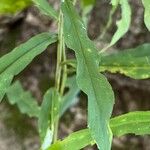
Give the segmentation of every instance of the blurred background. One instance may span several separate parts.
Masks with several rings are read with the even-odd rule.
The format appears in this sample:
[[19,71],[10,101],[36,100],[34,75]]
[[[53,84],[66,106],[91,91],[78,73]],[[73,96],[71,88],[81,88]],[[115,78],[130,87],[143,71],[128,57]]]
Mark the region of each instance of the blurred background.
[[[57,23],[41,14],[35,6],[31,5],[14,15],[8,14],[0,15],[0,56],[2,56],[24,41],[35,35],[44,31],[49,31],[53,32],[57,31]],[[37,127],[37,120],[21,113],[15,105],[10,105],[7,101],[6,96],[0,105],[0,150],[39,150],[40,145]],[[105,74],[110,82],[115,93],[116,102],[114,107],[113,114],[115,116],[126,113],[130,111],[141,110],[150,110],[150,80],[135,80],[120,74],[111,74],[106,72]],[[42,98],[45,91],[54,84],[54,79],[56,55],[56,45],[54,44],[39,56],[20,74],[15,78],[20,80],[24,88],[31,91],[33,96],[37,99],[39,104],[41,104]],[[107,33],[103,37],[102,39],[99,38],[107,22],[111,7],[109,0],[96,0],[95,4],[88,16],[88,32],[89,36],[96,44],[99,49],[100,49],[107,45],[116,29],[115,21],[120,18],[120,9],[117,10],[114,16],[112,24]],[[121,50],[135,47],[141,44],[150,42],[150,34],[146,28],[143,21],[143,9],[141,0],[130,0],[132,11],[132,23],[128,32],[112,49],[116,49]],[[74,131],[87,127],[87,98],[84,93],[80,93],[77,98],[79,101],[65,113],[61,120],[59,128],[59,137],[63,138]],[[150,136],[142,136],[129,135],[118,138],[114,138],[112,150],[150,150]],[[59,7],[60,0],[48,0],[57,10]],[[88,147],[83,150],[97,150],[96,146],[94,147]],[[80,5],[77,5],[79,13],[81,12]],[[67,55],[74,55],[70,53]]]

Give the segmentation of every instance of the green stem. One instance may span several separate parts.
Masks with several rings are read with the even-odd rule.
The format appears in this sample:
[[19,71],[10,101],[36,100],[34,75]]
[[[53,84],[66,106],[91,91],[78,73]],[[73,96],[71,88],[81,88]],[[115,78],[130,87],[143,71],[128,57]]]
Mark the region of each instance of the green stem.
[[[60,94],[61,88],[61,75],[62,69],[63,69],[61,64],[64,51],[64,44],[63,29],[63,15],[60,9],[58,24],[58,41],[57,56],[56,72],[55,77],[55,85],[56,89]],[[57,140],[58,131],[59,117],[57,117],[54,122],[54,131],[53,142],[56,142]],[[60,102],[58,102],[58,105],[60,105]],[[59,106],[57,106],[57,109],[59,109]]]
[[[62,68],[63,72],[62,77],[62,81],[61,85],[60,94],[63,95],[65,87],[65,85],[67,78],[67,66],[65,63],[63,66],[63,70]],[[65,62],[66,61],[66,57],[65,48],[64,37],[63,39],[63,50],[62,48],[63,52],[63,61]]]

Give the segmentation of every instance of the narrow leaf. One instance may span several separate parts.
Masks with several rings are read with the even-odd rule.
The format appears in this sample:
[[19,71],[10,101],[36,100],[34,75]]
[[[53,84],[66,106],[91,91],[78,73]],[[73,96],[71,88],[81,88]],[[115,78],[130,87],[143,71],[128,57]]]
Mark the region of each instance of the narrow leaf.
[[65,94],[61,102],[60,113],[60,115],[64,115],[63,114],[69,107],[70,109],[70,105],[71,106],[76,102],[75,98],[76,100],[77,95],[79,92],[80,91],[77,85],[76,80],[76,76],[71,76],[73,77],[68,78],[66,86],[67,87],[69,88],[68,92]]
[[21,72],[35,57],[44,51],[47,47],[49,45],[52,43],[56,42],[57,38],[56,39],[56,35],[48,33],[42,33],[32,38],[28,41],[26,43],[22,44],[13,50],[9,53],[0,58],[0,96],[0,101],[1,101],[13,77]]
[[22,87],[21,83],[18,81],[17,81],[9,87],[7,91],[7,95],[9,103],[13,105],[16,104],[18,107],[21,113],[23,113],[29,115],[31,117],[38,117],[40,109],[40,108],[37,103],[36,99],[33,98],[31,94],[31,93],[24,91],[24,89]]
[[134,134],[139,135],[150,134],[150,111],[139,111],[135,112],[131,112],[127,114],[116,117],[112,119],[111,118],[110,124],[112,131],[115,134],[113,135],[119,136],[131,133]]
[[57,91],[53,88],[51,88],[45,93],[44,97],[41,107],[41,109],[38,122],[39,131],[42,145],[42,149],[44,150],[51,145],[51,144],[53,137],[53,130],[55,121],[59,114],[59,111],[57,106],[59,102],[59,95]]
[[122,51],[120,51],[116,53],[108,55],[101,57],[101,62],[100,69],[101,73],[103,71],[108,71],[114,73],[118,72],[126,75],[127,76],[137,79],[145,79],[150,77],[150,44],[145,44],[138,46],[138,47]]
[[[119,136],[131,133],[134,134],[139,135],[150,134],[150,111],[139,111],[137,112],[132,112],[116,117],[111,119],[110,124],[112,131],[115,136]],[[89,129],[84,129],[73,133],[66,138],[62,141],[59,141],[52,145],[48,150],[67,150],[69,149],[74,150],[78,150],[84,148],[84,147],[89,145],[93,145],[95,142],[92,138]],[[77,143],[79,144],[76,144]]]
[[[90,129],[93,138],[95,139],[98,146],[101,150],[109,150],[111,146],[111,140],[112,136],[108,126],[109,126],[108,122],[111,115],[114,102],[114,98],[112,90],[110,85],[104,76],[98,72],[98,67],[99,63],[97,50],[92,42],[88,37],[87,34],[85,27],[72,4],[69,0],[64,0],[66,1],[62,3],[62,11],[64,15],[64,35],[67,46],[75,51],[77,59],[77,83],[80,89],[84,91],[88,96],[88,125]],[[99,124],[99,126],[96,125]]]
[[88,129],[84,129],[86,130],[81,130],[73,133],[71,134],[66,138],[62,141],[58,141],[49,148],[46,150],[78,150],[84,148],[84,147],[93,143],[94,143],[92,137],[91,138],[90,133]]
[[[131,10],[130,6],[128,2],[128,0],[119,0],[119,2],[121,6],[122,13],[122,17],[121,20],[118,21],[117,24],[118,29],[117,30],[113,36],[110,44],[109,47],[115,44],[128,30],[131,22]],[[112,4],[117,4],[117,0],[113,1],[115,2],[112,2]]]
[[145,24],[149,31],[150,31],[150,1],[148,0],[142,0],[144,8],[145,8],[144,16],[144,20]]
[[57,20],[58,18],[58,14],[56,10],[51,6],[50,5],[47,0],[32,0],[41,11],[43,13],[48,16],[53,18]]

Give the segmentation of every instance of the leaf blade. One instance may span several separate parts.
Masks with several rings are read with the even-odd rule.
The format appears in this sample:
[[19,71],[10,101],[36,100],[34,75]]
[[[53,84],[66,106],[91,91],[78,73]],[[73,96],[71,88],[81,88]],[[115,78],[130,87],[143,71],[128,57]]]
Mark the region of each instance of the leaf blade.
[[129,49],[122,51],[118,51],[120,52],[110,54],[102,57],[99,59],[101,59],[101,63],[100,70],[101,72],[106,71],[110,71],[108,72],[114,73],[118,72],[127,76],[131,77],[135,79],[145,79],[150,77],[150,71],[149,73],[150,67],[150,53],[149,48],[150,50],[150,44],[144,44],[135,48]]
[[145,9],[144,14],[144,21],[146,26],[149,31],[150,31],[150,12],[149,14],[150,6],[150,1],[148,0],[142,0],[143,5]]
[[[9,53],[5,55],[0,58],[0,79],[5,81],[6,76],[10,79],[11,77],[11,81],[13,77],[21,72],[35,57],[44,51],[47,47],[49,45],[57,41],[56,35],[55,35],[48,33],[44,33],[37,35],[29,40],[23,44],[22,44],[13,50]],[[5,93],[7,88],[4,90],[1,88],[0,89],[0,101],[1,101]],[[2,87],[7,83],[4,82],[0,82],[0,87]],[[6,87],[8,86],[10,85],[6,85]]]
[[40,108],[37,103],[35,99],[31,96],[31,93],[27,92],[26,93],[22,87],[21,83],[18,81],[17,81],[9,87],[7,91],[7,95],[9,103],[13,105],[16,104],[21,112],[30,116],[31,117],[38,117],[40,109]]
[[57,20],[58,18],[58,14],[56,10],[51,6],[50,5],[47,1],[48,0],[32,0],[40,10],[41,12],[48,16],[53,18]]
[[[110,126],[112,129],[113,134],[116,136],[121,136],[130,133],[136,134],[137,135],[150,134],[150,126],[149,128],[150,120],[150,111],[139,111],[135,112],[131,112],[117,117],[112,118],[110,122]],[[95,142],[91,136],[90,131],[89,129],[83,129],[72,134],[63,140],[61,141],[59,141],[53,144],[48,150],[69,150],[64,147],[69,147],[69,146],[73,149],[71,150],[78,150],[85,147],[85,146],[92,145],[95,143]],[[80,136],[83,138],[78,142],[77,141]],[[71,147],[71,146],[75,144],[78,143],[78,145]],[[133,128],[128,128],[131,126]],[[77,149],[76,148],[76,146],[78,146]],[[121,129],[121,133],[120,131]],[[80,134],[81,132],[81,136]]]
[[[128,30],[131,22],[131,10],[128,0],[119,0],[119,2],[121,6],[122,13],[122,17],[117,23],[117,30],[113,36],[111,41],[109,45],[109,47],[113,46]],[[117,4],[117,0],[116,1],[111,4]]]
[[[76,54],[78,66],[77,64],[77,82],[80,89],[84,91],[88,96],[88,123],[93,137],[97,142],[98,146],[102,149],[110,149],[111,145],[111,142],[110,137],[112,137],[111,133],[109,132],[108,123],[111,114],[114,101],[114,96],[111,88],[108,82],[105,77],[98,72],[98,62],[99,64],[97,51],[95,47],[88,37],[83,23],[78,15],[75,10],[72,4],[69,0],[66,0],[62,5],[62,11],[64,15],[64,31],[65,41],[68,47],[74,50]],[[100,126],[95,125],[100,123]]]

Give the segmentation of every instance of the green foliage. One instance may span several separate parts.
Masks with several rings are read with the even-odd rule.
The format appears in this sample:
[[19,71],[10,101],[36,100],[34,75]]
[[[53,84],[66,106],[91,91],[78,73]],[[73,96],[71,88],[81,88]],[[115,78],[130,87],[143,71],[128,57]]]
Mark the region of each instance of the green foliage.
[[115,1],[113,0],[112,3],[112,5],[118,5],[118,2],[121,6],[122,14],[122,18],[117,22],[117,26],[118,28],[114,35],[113,36],[111,42],[109,46],[111,46],[115,44],[128,30],[131,22],[131,10],[130,6],[128,2],[128,0],[115,0]]
[[0,3],[0,14],[16,13],[16,12],[20,11],[25,8],[31,4],[31,0],[1,0]]
[[[110,17],[111,18],[119,5],[121,5],[122,16],[121,20],[117,23],[118,28],[109,45],[101,51],[101,55],[100,56],[93,42],[88,37],[84,21],[87,23],[87,19],[85,17],[94,4],[95,0],[81,0],[82,5],[80,9],[83,9],[82,20],[77,12],[72,0],[63,0],[61,3],[59,13],[45,0],[33,0],[42,13],[58,21],[58,34],[42,33],[32,38],[25,43],[20,45],[10,52],[0,58],[0,101],[6,92],[8,99],[11,105],[16,104],[22,113],[38,118],[38,125],[41,142],[41,150],[76,150],[81,149],[88,145],[92,145],[96,143],[100,150],[110,150],[113,135],[116,136],[120,136],[131,133],[138,135],[150,134],[150,111],[144,111],[129,113],[110,119],[114,103],[114,95],[111,87],[105,76],[98,72],[108,71],[114,73],[118,72],[136,79],[145,79],[150,77],[150,44],[144,44],[134,48],[110,54],[103,52],[108,48],[113,45],[128,31],[131,20],[131,9],[127,0],[111,0],[113,7]],[[13,78],[23,70],[36,56],[40,54],[51,44],[57,41],[58,39],[57,57],[55,79],[55,84],[53,88],[48,89],[44,96],[41,106],[39,106],[31,94],[23,89],[19,81],[15,82],[11,85]],[[88,98],[88,129],[81,130],[71,134],[63,140],[57,140],[58,125],[60,118],[64,113],[74,102],[80,90],[87,94]],[[14,13],[19,10],[19,11],[31,3],[29,0],[23,1],[3,0],[0,4],[0,14],[2,12]],[[149,15],[149,1],[143,0],[143,4],[145,8],[145,23],[148,29],[150,24]],[[68,60],[67,61],[65,45],[75,52],[76,59]],[[69,71],[73,71],[71,69],[77,74],[70,76]],[[69,65],[73,68],[69,69],[68,65]],[[107,27],[110,26],[109,22]],[[9,6],[4,6],[4,4]]]
[[77,96],[77,95],[79,92],[80,91],[77,85],[76,80],[76,76],[71,76],[73,77],[68,78],[66,85],[66,88],[69,88],[68,92],[65,94],[61,102],[60,111],[60,115],[63,115],[66,110],[75,103],[76,100],[75,100]]
[[38,121],[40,137],[41,137],[42,149],[46,149],[51,144],[53,137],[54,127],[56,119],[59,115],[59,111],[57,106],[59,101],[59,95],[55,89],[52,88],[50,89],[45,93],[43,101],[41,107],[41,109],[39,117],[39,121]]
[[51,7],[47,1],[48,0],[32,0],[40,10],[40,11],[46,15],[55,19],[58,19],[58,14],[56,10],[52,7]]
[[145,10],[144,15],[144,20],[145,24],[149,31],[150,31],[150,1],[148,0],[142,0]]
[[78,150],[84,148],[86,146],[91,144],[92,145],[94,143],[92,137],[91,138],[90,133],[88,129],[84,129],[86,130],[82,130],[71,134],[66,138],[62,141],[59,141],[57,142],[49,148],[46,150]]
[[34,58],[45,50],[49,44],[56,42],[57,38],[56,39],[56,35],[48,33],[42,33],[32,38],[28,41],[26,43],[22,44],[13,50],[9,53],[0,58],[0,96],[0,101],[1,101],[14,76],[20,73]]
[[150,126],[149,128],[150,120],[150,111],[138,111],[140,112],[136,111],[138,112],[131,112],[127,114],[116,117],[112,119],[111,118],[110,124],[112,131],[114,135],[119,136],[131,133],[138,135],[150,134]]
[[[102,150],[110,149],[111,145],[111,133],[109,130],[108,124],[111,114],[114,102],[114,98],[113,93],[111,87],[106,79],[103,75],[99,74],[98,69],[99,62],[98,55],[97,51],[94,45],[87,36],[87,34],[83,23],[78,15],[75,10],[72,4],[69,0],[66,0],[62,5],[62,11],[64,15],[64,31],[65,41],[68,47],[74,50],[76,54],[77,60],[77,81],[79,88],[85,92],[88,96],[88,125],[91,131],[92,136],[96,141],[97,145],[98,143],[99,148],[104,149]],[[99,124],[99,126],[96,125]]]
[[25,92],[21,85],[19,81],[17,81],[9,87],[7,91],[7,96],[10,104],[14,105],[15,104],[16,104],[21,112],[22,113],[29,115],[31,117],[37,117],[39,116],[40,108],[38,105],[36,100],[32,97],[31,93],[27,92]]
[[126,75],[133,78],[138,79],[145,79],[150,77],[150,54],[149,49],[150,51],[150,44],[145,44],[141,45],[136,48],[134,48],[122,51],[108,55],[101,57],[101,62],[100,69],[101,73],[103,71],[109,71],[113,73],[114,73],[118,72]]
[[[149,126],[150,122],[150,111],[138,111],[136,112],[132,112],[116,117],[111,119],[110,122],[110,126],[114,135],[116,136],[120,136],[131,133],[134,134],[139,135],[150,134],[150,130]],[[70,148],[72,149],[70,150],[78,150],[84,147],[89,145],[93,145],[95,142],[92,138],[89,129],[83,129],[72,134],[63,140],[64,141],[59,141],[52,145],[48,150],[66,150]],[[79,143],[78,141],[79,139]],[[79,144],[76,144],[77,143]]]

